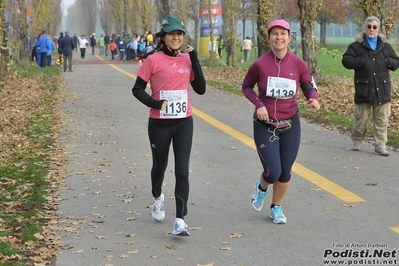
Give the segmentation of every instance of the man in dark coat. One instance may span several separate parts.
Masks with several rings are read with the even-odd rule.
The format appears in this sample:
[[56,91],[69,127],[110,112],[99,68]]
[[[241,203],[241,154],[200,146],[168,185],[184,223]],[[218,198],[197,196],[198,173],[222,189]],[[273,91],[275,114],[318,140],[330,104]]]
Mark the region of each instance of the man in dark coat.
[[75,49],[75,45],[72,37],[69,36],[69,32],[67,30],[65,33],[65,36],[61,39],[60,44],[61,50],[62,48],[64,62],[63,64],[64,68],[64,72],[66,72],[68,65],[69,67],[69,72],[73,72],[72,67],[72,60],[73,50]]
[[97,38],[95,36],[97,35],[94,33],[92,33],[92,35],[90,39],[90,45],[92,49],[92,55],[96,54],[95,53],[95,49],[97,42]]
[[75,32],[73,39],[75,46],[75,50],[77,53],[78,48],[77,50],[78,42],[78,37],[76,33]]
[[105,50],[105,56],[108,56],[108,52],[110,43],[110,36],[107,34],[109,33],[107,33],[104,38]]
[[385,157],[390,155],[386,149],[387,137],[387,130],[391,108],[391,79],[389,71],[395,71],[399,66],[399,58],[387,40],[385,36],[379,33],[380,27],[380,20],[376,17],[372,16],[365,19],[364,31],[357,36],[355,42],[351,43],[343,56],[342,63],[345,68],[354,70],[355,93],[354,98],[355,103],[354,112],[355,120],[351,138],[354,144],[353,151],[359,151],[361,145],[366,138],[367,134],[367,128],[370,115],[373,114],[373,119],[375,146],[375,153]]
[[63,56],[61,46],[60,44],[63,37],[64,37],[64,33],[62,32],[60,32],[60,35],[57,41],[57,45],[59,57],[60,66],[62,66],[62,62]]

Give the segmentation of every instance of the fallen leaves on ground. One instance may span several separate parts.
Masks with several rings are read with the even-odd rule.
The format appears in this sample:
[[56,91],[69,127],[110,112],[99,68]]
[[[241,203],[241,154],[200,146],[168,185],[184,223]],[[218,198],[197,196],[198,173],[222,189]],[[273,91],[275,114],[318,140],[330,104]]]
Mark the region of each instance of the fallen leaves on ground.
[[243,232],[235,232],[231,234],[228,236],[231,238],[241,238],[243,236]]
[[[60,120],[60,114],[57,110],[56,102],[63,97],[54,93],[54,85],[62,82],[56,77],[46,77],[42,74],[26,77],[15,72],[0,82],[0,168],[13,167],[25,167],[27,158],[25,154],[37,154],[49,158],[48,166],[47,185],[54,191],[59,188],[63,181],[64,175],[60,172],[60,168],[68,160],[56,142],[59,138],[59,133],[62,126]],[[17,199],[8,201],[4,200],[0,204],[0,209],[3,214],[15,216],[14,223],[8,223],[6,219],[0,221],[0,231],[6,232],[11,231],[13,236],[0,236],[0,242],[9,244],[12,250],[17,250],[19,254],[7,256],[0,253],[0,260],[5,263],[16,261],[25,262],[30,260],[41,265],[50,261],[63,246],[62,241],[55,241],[54,236],[58,226],[57,218],[57,207],[61,199],[55,194],[46,196],[47,203],[34,205],[27,201],[28,191],[33,184],[18,184],[15,179],[9,178],[7,174],[0,178],[0,193],[4,199]],[[22,226],[34,223],[39,223],[39,219],[43,226],[43,232],[35,235],[36,240],[27,241],[23,239],[21,232]],[[61,124],[52,125],[51,132],[41,133],[28,131],[37,120],[37,114],[47,115],[41,118]],[[24,213],[39,209],[37,221],[31,220],[35,217],[25,218]],[[11,191],[4,188],[19,186]],[[42,150],[43,142],[47,145],[46,150]],[[42,247],[47,242],[47,248]],[[16,165],[14,161],[19,161]]]
[[173,250],[179,250],[184,248],[182,246],[178,246],[174,244],[168,244],[167,243],[166,248]]
[[[48,183],[52,191],[56,191],[63,186],[64,174],[60,172],[60,168],[66,163],[68,159],[61,148],[55,142],[60,138],[58,134],[64,130],[58,109],[54,106],[53,113],[47,115],[59,123],[55,125],[51,133],[38,135],[34,142],[26,136],[26,129],[31,121],[34,121],[37,111],[47,107],[42,104],[50,97],[54,97],[52,89],[54,83],[62,84],[61,80],[44,79],[43,74],[27,78],[16,73],[9,76],[6,81],[2,81],[0,85],[0,141],[0,167],[5,167],[10,158],[18,158],[19,154],[24,154],[36,149],[37,141],[47,141],[55,143],[47,151],[50,155]],[[60,241],[54,239],[55,231],[60,230],[57,218],[57,211],[58,205],[61,200],[55,193],[46,197],[47,202],[42,207],[40,218],[45,224],[43,232],[35,235],[38,241],[23,241],[15,225],[7,223],[4,219],[0,219],[0,231],[12,230],[13,235],[0,237],[1,243],[8,243],[24,255],[15,255],[5,256],[0,253],[0,260],[7,262],[16,261],[21,261],[30,259],[39,265],[39,263],[44,265],[54,257],[60,249],[73,249],[73,247],[64,244]],[[348,117],[352,117],[353,107],[353,94],[354,90],[352,78],[331,78],[331,82],[324,82],[328,85],[319,85],[319,93],[321,106],[324,110],[337,112]],[[246,73],[245,69],[228,67],[215,69],[203,67],[203,71],[207,81],[211,81],[215,84],[227,85],[236,89],[240,96],[241,85]],[[7,214],[16,214],[16,221],[23,223],[25,219],[20,213],[22,207],[26,207],[23,203],[23,197],[30,186],[26,185],[19,188],[18,200],[12,202],[2,203],[1,207]],[[398,95],[394,94],[392,100],[392,111],[389,134],[399,134],[399,106]],[[2,178],[0,182],[0,194],[4,197],[10,197],[9,192],[3,187],[12,186],[16,181],[11,179]],[[99,164],[92,172],[105,172],[104,167],[109,167],[111,163],[106,161]],[[102,223],[104,215],[96,213],[91,214],[96,218],[95,223]],[[76,233],[77,229],[70,227],[60,229],[72,234]],[[244,236],[242,232],[231,233],[230,238],[240,238]],[[70,251],[75,254],[83,254],[84,249]],[[57,101],[62,101],[64,96],[61,92],[57,97]],[[76,218],[76,224],[87,223],[87,219],[80,221]],[[78,170],[75,174],[85,176],[86,172]],[[129,254],[137,254],[138,250],[125,252]],[[130,199],[123,199],[122,203],[131,203]],[[343,204],[343,207],[351,208],[355,205]],[[142,160],[147,160],[152,157],[146,154]],[[101,190],[92,193],[102,196]],[[19,164],[23,165],[23,158],[19,158]],[[299,101],[304,103],[303,97],[298,97]],[[105,260],[111,260],[113,256],[107,256]],[[134,245],[133,240],[125,244]],[[170,246],[169,248],[178,249],[178,246]],[[96,236],[100,239],[105,239],[105,236]],[[368,182],[367,186],[377,185]],[[205,266],[214,266],[214,263],[210,263]],[[129,220],[134,220],[134,216],[130,216]],[[47,247],[43,247],[43,243],[47,243]],[[199,227],[192,230],[202,230]],[[125,254],[120,257],[127,258]],[[68,219],[75,219],[73,216]],[[152,259],[158,256],[151,256]]]

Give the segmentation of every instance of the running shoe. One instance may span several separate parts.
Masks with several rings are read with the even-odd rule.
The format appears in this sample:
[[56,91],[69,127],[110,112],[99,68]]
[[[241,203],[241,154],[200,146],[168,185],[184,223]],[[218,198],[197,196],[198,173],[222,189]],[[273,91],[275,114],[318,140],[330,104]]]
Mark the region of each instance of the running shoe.
[[155,221],[159,222],[163,220],[164,220],[165,216],[164,205],[164,196],[162,192],[161,197],[159,200],[153,199],[152,212],[152,217],[153,217]]
[[360,151],[361,149],[360,144],[358,143],[354,143],[353,147],[353,151]]
[[188,226],[184,221],[184,220],[180,218],[176,218],[174,223],[172,233],[173,235],[182,236],[188,236],[190,235],[187,229],[188,227]]
[[284,224],[288,221],[287,220],[282,211],[282,207],[280,206],[273,206],[275,207],[271,209],[271,212],[270,217],[273,221],[273,223],[278,224]]
[[260,181],[261,180],[257,180],[254,187],[254,193],[251,195],[250,202],[253,209],[258,212],[262,210],[263,204],[264,199],[267,193],[267,191],[264,191],[264,192],[259,189]]
[[376,150],[375,148],[375,153],[380,155],[383,156],[388,156],[391,154],[384,148],[377,148]]

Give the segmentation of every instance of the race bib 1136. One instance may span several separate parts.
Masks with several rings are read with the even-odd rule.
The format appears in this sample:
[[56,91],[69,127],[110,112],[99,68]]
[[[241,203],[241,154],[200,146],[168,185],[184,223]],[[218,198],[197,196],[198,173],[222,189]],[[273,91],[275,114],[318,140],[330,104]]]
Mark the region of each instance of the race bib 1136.
[[186,117],[188,101],[188,95],[187,90],[161,90],[160,93],[160,98],[161,100],[165,100],[169,101],[167,106],[164,110],[160,110],[160,118],[182,118]]

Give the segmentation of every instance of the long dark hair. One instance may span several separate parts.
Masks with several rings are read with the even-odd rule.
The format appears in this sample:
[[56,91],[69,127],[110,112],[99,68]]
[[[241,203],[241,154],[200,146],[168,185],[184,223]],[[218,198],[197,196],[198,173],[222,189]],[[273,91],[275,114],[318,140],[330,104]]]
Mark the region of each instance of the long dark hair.
[[161,51],[164,44],[163,36],[164,37],[166,33],[162,29],[161,31],[155,34],[155,38],[157,39],[157,43],[155,48],[149,52],[145,53],[142,54],[137,56],[139,59],[140,60],[146,59],[149,55],[154,54],[156,52]]

